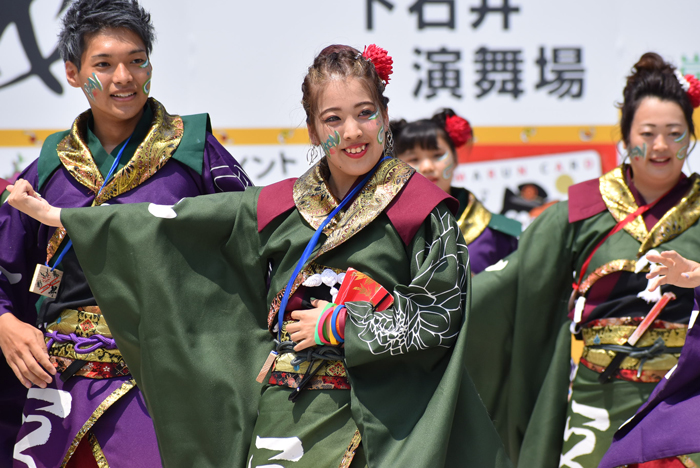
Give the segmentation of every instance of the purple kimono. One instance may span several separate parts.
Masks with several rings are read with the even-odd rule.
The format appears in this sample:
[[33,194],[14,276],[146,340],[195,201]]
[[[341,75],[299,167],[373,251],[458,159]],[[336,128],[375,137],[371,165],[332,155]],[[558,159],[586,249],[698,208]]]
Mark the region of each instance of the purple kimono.
[[[153,427],[142,396],[128,372],[109,378],[88,378],[77,374],[62,382],[58,373],[47,389],[34,387],[27,391],[13,374],[3,356],[0,364],[0,466],[55,468],[68,460],[84,436],[89,435],[93,448],[98,444],[106,461],[112,466],[156,467],[161,465]],[[116,172],[104,189],[109,189],[111,180],[122,189],[115,189],[105,204],[119,204],[148,202],[159,205],[172,205],[187,197],[220,192],[244,190],[251,182],[236,160],[222,147],[211,133],[207,116],[169,116],[157,101],[150,99],[144,116],[132,136],[134,146],[126,146],[122,160],[132,165]],[[12,313],[21,320],[44,329],[51,313],[51,305],[37,305],[39,295],[28,292],[35,266],[47,262],[47,248],[56,230],[41,224],[5,204],[0,207],[0,314]],[[77,119],[71,130],[46,138],[41,156],[19,176],[29,181],[48,202],[57,207],[84,207],[92,205],[97,190],[88,186],[84,168],[73,167],[63,159],[58,164],[56,157],[70,153],[70,142],[90,159],[95,147],[86,126],[90,120],[89,111]],[[94,300],[78,264],[66,262],[60,264],[64,269],[64,278],[80,270],[74,275],[88,296],[87,304]],[[91,167],[102,167],[96,158]],[[93,170],[92,178],[103,178]],[[65,301],[68,308],[78,308]],[[118,176],[125,182],[116,184]],[[25,419],[22,425],[22,407]]]
[[697,322],[689,330],[676,368],[659,383],[646,403],[640,407],[635,416],[618,430],[609,449],[600,464],[600,468],[610,468],[689,454],[700,453],[700,327]]

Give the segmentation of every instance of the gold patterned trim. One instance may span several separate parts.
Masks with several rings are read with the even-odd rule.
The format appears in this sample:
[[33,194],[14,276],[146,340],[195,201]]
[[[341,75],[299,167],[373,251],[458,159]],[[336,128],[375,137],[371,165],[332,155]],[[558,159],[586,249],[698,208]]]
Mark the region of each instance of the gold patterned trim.
[[[310,363],[307,361],[301,363],[296,369],[292,366],[291,361],[296,357],[296,353],[285,353],[280,355],[275,359],[274,372],[281,372],[299,374],[304,375],[306,372]],[[342,361],[324,361],[320,368],[315,375],[318,376],[347,377],[345,367]],[[319,363],[314,363],[314,370],[317,365]]]
[[346,450],[344,455],[338,468],[346,468],[350,467],[355,455],[356,451],[359,446],[361,442],[361,435],[359,431],[360,430],[356,430],[347,449]]
[[[317,253],[316,258],[343,243],[359,232],[376,218],[390,203],[408,181],[415,170],[405,163],[394,157],[383,163],[348,207],[329,223],[324,232],[328,237]],[[339,203],[327,187],[329,172],[325,158],[324,158],[296,181],[293,188],[293,195],[296,208],[305,220],[316,230]]]
[[640,252],[645,252],[657,246],[669,241],[682,233],[695,223],[700,217],[700,176],[694,173],[690,176],[691,182],[691,187],[688,192],[677,205],[670,209],[659,221],[652,229],[649,236],[640,248]]
[[[73,333],[79,337],[87,338],[94,335],[101,335],[108,338],[112,337],[111,332],[104,318],[100,313],[71,309],[64,309],[58,319],[47,326],[47,331],[68,335]],[[73,359],[89,361],[115,363],[124,362],[121,353],[118,349],[108,349],[101,347],[90,353],[85,354],[75,353],[74,342],[54,342],[49,350],[49,355]],[[98,307],[92,307],[91,310],[95,311]],[[51,338],[45,337],[47,343]]]
[[579,295],[585,295],[595,282],[607,275],[620,271],[625,271],[634,273],[637,261],[620,259],[609,262],[601,266],[589,274],[581,284],[578,290]]
[[681,455],[677,457],[683,464],[685,468],[698,468],[698,465],[687,455]]
[[491,219],[492,215],[472,193],[468,191],[468,203],[459,219],[457,221],[467,245],[471,243],[482,234],[488,225]]
[[99,468],[109,468],[109,464],[107,461],[103,451],[96,437],[91,430],[88,434],[88,440],[91,446],[94,458]]
[[62,462],[61,468],[64,468],[74,453],[82,439],[107,409],[132,389],[136,386],[135,382],[132,378],[131,380],[124,382],[121,387],[112,392],[98,407],[84,424],[73,440]]
[[[92,191],[96,196],[92,206],[97,206],[140,185],[153,175],[168,161],[179,145],[184,132],[183,120],[177,115],[169,115],[161,103],[150,97],[148,103],[153,111],[153,118],[150,129],[125,166],[119,170],[101,192],[99,191],[104,179],[94,160],[86,142],[87,123],[90,116],[90,110],[83,113],[74,121],[70,132],[57,146],[57,154],[63,165],[73,177],[77,181]],[[47,262],[51,259],[65,234],[65,229],[59,228],[54,233],[47,249]]]
[[[700,176],[694,174],[690,175],[691,182],[691,188],[678,204],[665,213],[649,233],[643,220],[642,216],[638,216],[624,227],[626,231],[642,244],[639,249],[638,256],[644,255],[647,251],[675,238],[696,222],[700,217]],[[600,177],[599,189],[607,208],[617,222],[621,221],[639,208],[635,201],[634,197],[625,180],[626,165],[621,165]]]
[[[611,344],[618,345],[624,345],[637,327],[636,325],[601,325],[582,329],[584,345],[582,358],[595,365],[604,367],[608,366],[616,354],[614,351],[599,349],[591,349],[590,346]],[[635,347],[651,347],[658,338],[662,338],[667,347],[680,347],[684,345],[687,333],[687,325],[668,322],[664,322],[664,328],[650,328],[643,335]],[[642,368],[649,371],[660,370],[667,371],[677,364],[680,353],[663,354],[647,360]],[[626,357],[620,366],[621,369],[637,369],[641,360],[637,358]]]

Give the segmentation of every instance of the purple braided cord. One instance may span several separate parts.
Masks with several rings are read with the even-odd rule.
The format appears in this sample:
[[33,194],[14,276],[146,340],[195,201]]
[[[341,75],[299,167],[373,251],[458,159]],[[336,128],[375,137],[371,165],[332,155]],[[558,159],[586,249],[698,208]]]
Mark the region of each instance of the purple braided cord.
[[[87,338],[78,336],[74,333],[68,335],[64,334],[59,334],[57,331],[45,332],[45,337],[50,338],[47,344],[47,349],[50,349],[54,342],[71,342],[75,343],[74,350],[76,354],[88,354],[102,347],[109,349],[116,349],[117,347],[114,339],[99,335],[93,335]],[[83,346],[89,346],[86,348]]]

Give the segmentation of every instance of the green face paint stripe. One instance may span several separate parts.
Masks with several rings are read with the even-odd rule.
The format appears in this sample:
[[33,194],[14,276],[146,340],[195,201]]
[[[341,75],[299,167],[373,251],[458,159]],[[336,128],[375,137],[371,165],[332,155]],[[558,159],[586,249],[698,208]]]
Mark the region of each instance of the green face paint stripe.
[[442,161],[446,159],[449,154],[449,152],[445,152],[445,153],[437,158],[436,161]]
[[143,90],[144,94],[148,95],[150,92],[150,87],[151,79],[149,79],[144,83],[143,88]]
[[687,133],[688,130],[686,129],[684,133],[678,138],[674,140],[676,142],[680,142],[686,137]]
[[379,130],[377,137],[377,140],[379,144],[383,144],[384,140],[384,127],[383,124]]
[[375,111],[368,119],[369,120],[376,120],[379,115],[379,111]]
[[677,159],[681,160],[685,158],[687,155],[687,151],[688,145],[685,145],[679,149],[676,155]]
[[102,91],[103,87],[99,79],[94,72],[91,77],[88,77],[88,82],[83,85],[83,88],[88,97],[94,100],[95,96],[93,95],[93,91],[97,90]]
[[630,157],[637,157],[646,158],[647,150],[647,146],[645,142],[642,147],[636,146],[629,152]]
[[323,148],[326,155],[330,157],[330,149],[339,145],[340,141],[340,136],[338,131],[336,130],[334,135],[329,135],[327,140],[321,144]]
[[452,175],[454,164],[451,163],[451,164],[444,169],[442,175],[443,179],[449,179],[453,176]]
[[139,68],[144,68],[148,67],[148,66],[150,62],[149,63],[149,58],[147,58],[147,59],[144,63],[139,66]]

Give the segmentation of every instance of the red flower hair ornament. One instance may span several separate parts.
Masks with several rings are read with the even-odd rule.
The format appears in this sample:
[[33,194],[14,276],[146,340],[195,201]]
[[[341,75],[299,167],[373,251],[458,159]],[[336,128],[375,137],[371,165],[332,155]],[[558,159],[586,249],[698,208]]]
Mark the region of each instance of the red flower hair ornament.
[[365,47],[362,53],[362,57],[372,62],[380,79],[384,82],[385,86],[390,81],[390,76],[393,72],[393,61],[392,57],[388,56],[388,52],[384,49],[379,47],[374,44]]
[[447,116],[445,120],[445,130],[448,135],[454,144],[455,148],[459,148],[471,140],[473,136],[472,128],[467,120],[457,115]]
[[676,69],[674,72],[679,82],[684,90],[688,95],[694,109],[700,106],[700,81],[694,75],[688,74],[683,76],[681,72]]

